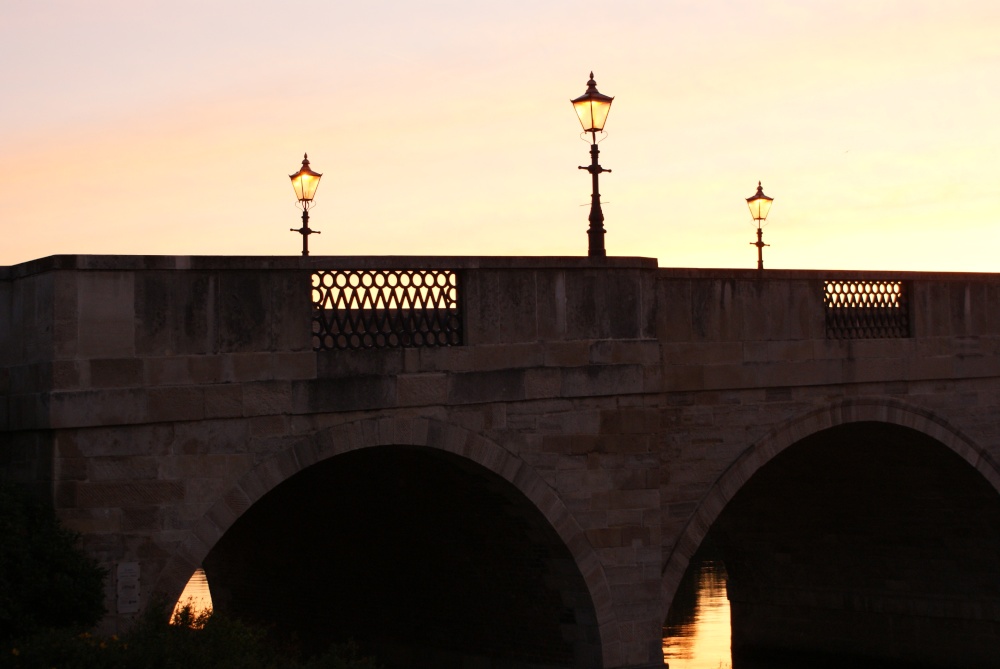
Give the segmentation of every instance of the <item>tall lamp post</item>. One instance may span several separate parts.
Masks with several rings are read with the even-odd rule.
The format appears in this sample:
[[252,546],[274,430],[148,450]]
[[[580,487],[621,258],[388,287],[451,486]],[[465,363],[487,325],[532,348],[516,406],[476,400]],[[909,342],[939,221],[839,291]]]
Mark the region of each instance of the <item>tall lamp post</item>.
[[760,180],[756,192],[751,198],[746,198],[751,214],[757,225],[757,241],[750,244],[757,246],[758,258],[757,270],[763,270],[762,248],[769,245],[762,242],[762,221],[766,220],[773,198],[766,196],[763,192]]
[[587,170],[592,176],[592,195],[588,234],[588,256],[597,257],[606,257],[604,240],[605,230],[603,225],[604,217],[601,206],[598,180],[600,172],[611,172],[611,170],[602,168],[598,161],[599,152],[596,138],[596,134],[603,131],[613,98],[602,94],[597,90],[593,72],[591,72],[587,90],[583,95],[571,101],[580,121],[584,131],[592,133],[591,162],[590,166],[580,166],[579,169]]
[[309,210],[312,206],[314,197],[322,175],[310,169],[308,157],[305,153],[299,172],[289,175],[300,207],[302,208],[302,227],[298,229],[289,229],[294,232],[299,232],[302,236],[302,256],[308,256],[308,238],[310,234],[320,234],[320,231],[309,229]]

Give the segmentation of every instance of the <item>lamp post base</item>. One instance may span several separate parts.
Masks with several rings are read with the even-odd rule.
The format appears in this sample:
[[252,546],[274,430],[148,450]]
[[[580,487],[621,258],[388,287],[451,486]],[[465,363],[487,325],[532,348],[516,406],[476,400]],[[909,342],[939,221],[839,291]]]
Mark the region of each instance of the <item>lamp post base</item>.
[[606,257],[606,251],[604,245],[604,235],[606,231],[602,227],[598,229],[591,227],[588,231],[589,244],[588,251],[588,257]]

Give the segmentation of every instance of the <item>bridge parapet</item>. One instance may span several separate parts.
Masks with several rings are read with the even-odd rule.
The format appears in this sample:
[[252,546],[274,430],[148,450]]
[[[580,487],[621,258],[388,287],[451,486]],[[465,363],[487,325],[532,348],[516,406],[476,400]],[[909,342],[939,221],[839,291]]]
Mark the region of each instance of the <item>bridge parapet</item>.
[[[899,272],[805,271],[685,270],[662,269],[658,281],[657,335],[663,354],[664,389],[681,391],[792,387],[829,384],[900,383],[925,380],[992,376],[1000,372],[997,354],[1000,350],[1000,279],[997,275]],[[827,286],[831,284],[873,286],[906,291],[903,306],[830,305]],[[839,310],[842,323],[897,319],[886,327],[860,326],[861,335],[832,331],[830,312]],[[907,309],[905,321],[890,312]]]
[[[482,371],[564,365],[570,360],[589,362],[589,347],[580,341],[651,340],[654,335],[655,260],[621,259],[600,263],[582,259],[440,258],[239,258],[57,256],[5,269],[0,278],[0,304],[10,316],[0,334],[9,401],[8,430],[210,418],[260,410],[234,397],[236,383],[303,381],[320,378],[374,375],[396,368],[405,372]],[[311,277],[320,270],[420,270],[442,268],[461,276],[462,347],[445,346],[436,351],[401,348],[392,353],[313,352]],[[606,344],[595,349],[594,359],[603,363],[625,356],[622,345]],[[406,384],[400,393],[404,402],[415,401],[407,388],[426,386],[424,381]],[[512,396],[531,396],[533,390],[501,384]],[[460,388],[469,381],[458,378],[452,397],[471,397]],[[379,405],[386,392],[360,395]],[[99,395],[103,410],[97,413],[88,400]],[[647,344],[640,356],[645,362],[654,359]],[[312,391],[285,391],[308,398]],[[109,410],[108,397],[119,394]]]
[[[0,270],[0,307],[9,317],[0,320],[1,383],[7,397],[0,424],[10,430],[206,418],[274,410],[237,397],[235,383],[279,383],[352,377],[361,386],[281,391],[280,407],[293,412],[296,398],[315,409],[315,396],[354,398],[348,405],[409,406],[434,401],[463,402],[596,392],[765,388],[852,382],[906,381],[996,374],[1000,337],[1000,282],[995,275],[938,273],[657,269],[652,259],[390,257],[362,258],[56,256]],[[461,317],[461,346],[401,347],[392,352],[314,352],[312,277],[321,270],[373,271],[446,270],[458,279],[454,311]],[[906,306],[905,327],[888,328],[880,338],[831,338],[831,306],[850,313],[853,307],[829,304],[829,284],[882,286],[905,292],[905,305],[875,307],[891,314]],[[89,404],[96,392],[105,409],[96,413]],[[662,361],[662,379],[654,379],[652,364]],[[405,377],[390,388],[388,372]],[[106,398],[119,394],[110,416]],[[449,381],[433,374],[455,373]]]

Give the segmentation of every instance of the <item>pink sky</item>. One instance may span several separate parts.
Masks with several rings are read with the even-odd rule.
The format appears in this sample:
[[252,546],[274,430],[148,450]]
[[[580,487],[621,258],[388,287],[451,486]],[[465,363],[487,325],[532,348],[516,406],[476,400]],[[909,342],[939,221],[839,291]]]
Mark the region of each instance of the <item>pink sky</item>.
[[774,202],[764,235],[768,268],[837,268],[998,271],[1000,267],[1000,4],[990,1],[693,1],[545,2],[302,2],[203,0],[14,0],[0,8],[0,222],[4,227],[0,265],[60,253],[296,255],[300,248],[297,213],[288,179],[308,150],[313,168],[324,173],[311,223],[323,233],[309,241],[314,255],[584,255],[589,197],[588,150],[568,100],[581,94],[592,69],[602,92],[616,97],[601,146],[602,178],[608,254],[658,257],[661,266],[755,267],[754,228],[744,203],[760,179]]

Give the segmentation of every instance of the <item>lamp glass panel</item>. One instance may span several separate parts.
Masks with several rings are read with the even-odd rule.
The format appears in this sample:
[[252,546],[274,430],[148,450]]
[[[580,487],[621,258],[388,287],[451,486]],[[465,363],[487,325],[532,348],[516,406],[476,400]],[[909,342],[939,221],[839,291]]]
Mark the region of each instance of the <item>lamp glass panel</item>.
[[607,100],[594,100],[592,103],[592,107],[593,129],[599,131],[603,130],[605,124],[611,107],[611,99]]
[[302,176],[302,181],[303,199],[311,201],[314,197],[320,181],[319,175],[307,174]]
[[602,131],[609,113],[611,104],[611,99],[603,99],[588,98],[575,100],[573,103],[580,120],[582,126],[585,131]]
[[292,184],[298,201],[312,201],[319,184],[319,175],[306,173],[300,171],[300,173],[293,175]]
[[578,116],[582,126],[585,131],[589,131],[592,124],[591,104],[589,100],[577,100],[573,102],[574,109]]
[[747,201],[750,209],[753,220],[766,220],[772,202],[771,198],[764,197],[762,198],[753,198]]

